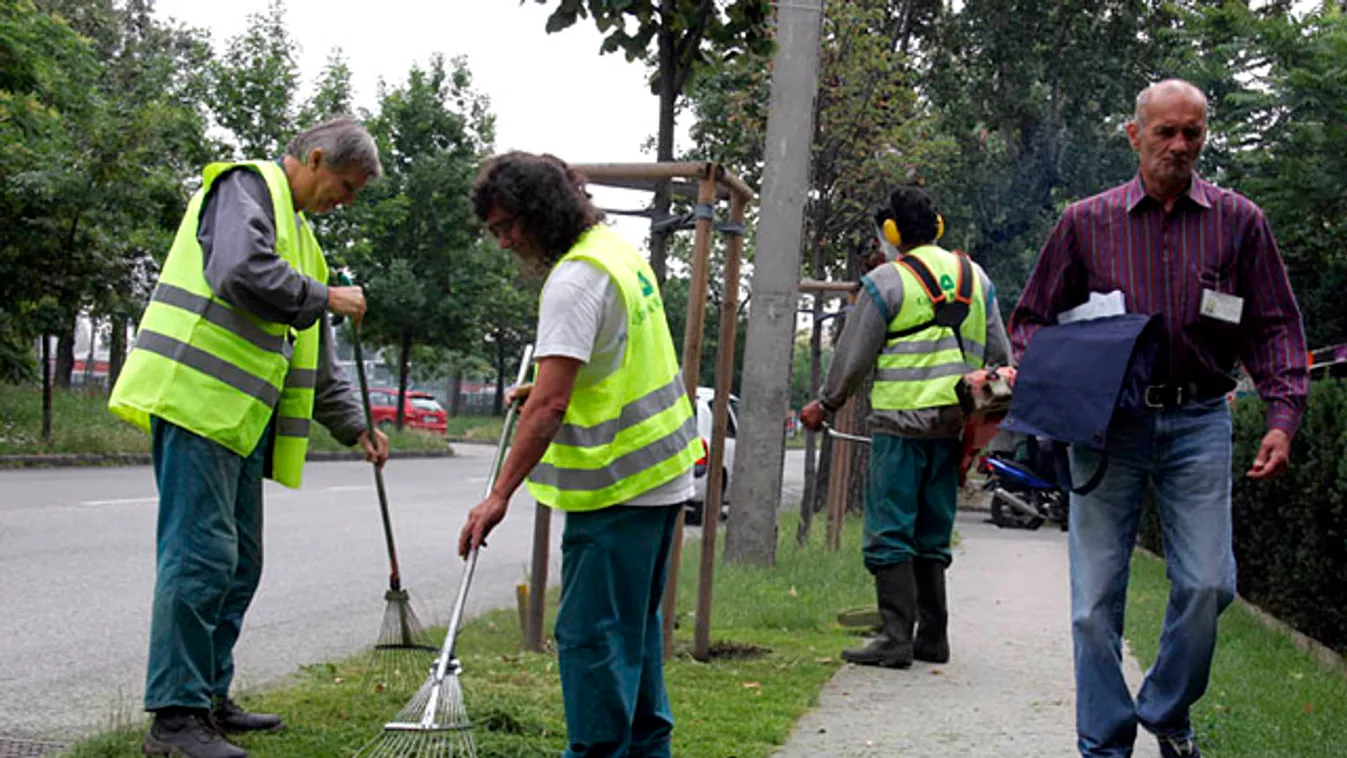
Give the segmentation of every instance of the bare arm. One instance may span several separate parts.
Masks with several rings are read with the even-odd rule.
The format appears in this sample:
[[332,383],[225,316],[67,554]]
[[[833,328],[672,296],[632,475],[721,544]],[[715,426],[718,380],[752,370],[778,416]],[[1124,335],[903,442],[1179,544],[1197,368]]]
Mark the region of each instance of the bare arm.
[[513,443],[490,494],[472,510],[460,535],[459,552],[463,557],[483,544],[487,535],[504,518],[512,496],[544,454],[561,427],[582,361],[566,357],[547,357],[539,360],[538,375],[520,415]]

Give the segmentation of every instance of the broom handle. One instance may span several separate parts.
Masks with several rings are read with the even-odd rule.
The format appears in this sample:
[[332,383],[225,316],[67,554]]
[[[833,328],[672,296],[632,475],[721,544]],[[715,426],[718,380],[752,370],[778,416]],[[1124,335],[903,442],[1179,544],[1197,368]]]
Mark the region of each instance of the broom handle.
[[[457,635],[460,628],[468,590],[476,567],[479,549],[474,548],[468,556],[455,603],[446,632],[443,651],[437,664],[436,679],[442,680],[454,655]],[[490,494],[505,458],[516,418],[519,403],[517,398],[507,409],[500,439],[489,472],[485,489],[485,496]],[[533,353],[533,345],[525,345],[520,365],[516,385],[522,384],[526,380]]]
[[[380,508],[382,523],[390,565],[390,590],[401,590],[399,564],[393,535],[386,491],[381,468],[374,465],[375,479]],[[360,334],[360,322],[353,322],[353,350],[358,376],[368,437],[372,444],[375,440],[375,427],[373,422]]]

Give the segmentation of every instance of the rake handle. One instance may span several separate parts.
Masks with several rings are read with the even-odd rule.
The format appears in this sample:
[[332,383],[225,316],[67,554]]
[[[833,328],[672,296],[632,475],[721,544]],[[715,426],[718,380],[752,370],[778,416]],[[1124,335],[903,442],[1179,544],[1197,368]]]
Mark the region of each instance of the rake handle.
[[[386,490],[381,468],[376,465],[374,469],[376,487],[380,508],[381,518],[390,566],[390,589],[401,590],[399,563],[393,534]],[[373,443],[376,431],[373,421],[366,373],[364,364],[359,321],[352,321],[353,349],[367,430],[368,439]]]
[[[442,680],[454,656],[457,635],[460,629],[468,591],[477,563],[479,549],[475,548],[470,552],[461,578],[457,596],[447,628],[443,650],[436,667],[436,681]],[[484,495],[489,495],[504,461],[515,422],[519,403],[517,399],[508,406],[501,434],[488,475]],[[525,345],[521,360],[516,385],[522,384],[527,377],[528,369],[532,361],[533,345]]]

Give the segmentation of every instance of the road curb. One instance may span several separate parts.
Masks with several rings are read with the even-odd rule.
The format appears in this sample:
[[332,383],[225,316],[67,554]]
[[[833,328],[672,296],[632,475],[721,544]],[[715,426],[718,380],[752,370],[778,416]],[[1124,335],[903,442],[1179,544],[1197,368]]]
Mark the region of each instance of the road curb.
[[[148,453],[109,453],[105,454],[83,453],[66,453],[62,454],[17,455],[0,455],[0,469],[35,468],[61,468],[131,466],[149,465],[153,461]],[[356,451],[311,451],[306,459],[311,462],[364,461],[364,453]],[[416,459],[452,457],[456,455],[451,445],[442,450],[428,450],[390,451],[390,459]]]

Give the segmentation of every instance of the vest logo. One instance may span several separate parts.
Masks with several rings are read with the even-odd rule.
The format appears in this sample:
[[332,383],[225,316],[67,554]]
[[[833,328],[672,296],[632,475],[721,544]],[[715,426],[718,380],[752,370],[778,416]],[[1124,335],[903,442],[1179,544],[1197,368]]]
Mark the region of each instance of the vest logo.
[[956,285],[952,277],[947,274],[945,274],[940,277],[939,284],[942,289],[947,293],[953,293],[956,289]]
[[645,297],[649,297],[653,295],[655,291],[653,284],[646,278],[642,272],[638,271],[637,273],[641,288],[642,295]]

